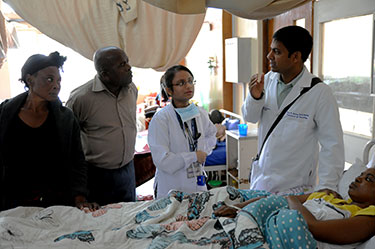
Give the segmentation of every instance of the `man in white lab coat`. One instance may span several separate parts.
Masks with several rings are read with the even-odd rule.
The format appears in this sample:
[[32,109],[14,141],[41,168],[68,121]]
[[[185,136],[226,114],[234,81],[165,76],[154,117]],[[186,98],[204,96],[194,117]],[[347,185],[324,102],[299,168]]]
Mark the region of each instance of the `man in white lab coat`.
[[295,100],[299,96],[302,89],[310,87],[315,76],[310,73],[304,65],[312,48],[312,37],[306,29],[296,26],[287,26],[274,33],[270,51],[267,56],[270,63],[271,71],[266,74],[252,75],[249,86],[249,93],[242,107],[243,117],[248,121],[254,123],[259,122],[258,154],[260,153],[259,160],[253,161],[250,177],[250,188],[268,191],[281,194],[290,193],[304,192],[326,188],[333,190],[337,190],[337,185],[344,169],[344,153],[343,136],[337,103],[329,86],[322,82],[317,84],[296,100],[285,113],[265,142],[262,151],[259,151],[271,126],[283,109]]

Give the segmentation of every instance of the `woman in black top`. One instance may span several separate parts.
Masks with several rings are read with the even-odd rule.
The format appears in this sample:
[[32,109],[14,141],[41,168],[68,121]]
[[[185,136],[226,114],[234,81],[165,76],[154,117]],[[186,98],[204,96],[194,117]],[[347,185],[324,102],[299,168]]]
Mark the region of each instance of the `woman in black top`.
[[59,70],[67,58],[60,55],[57,51],[47,56],[39,54],[31,55],[22,67],[22,76],[20,80],[25,84],[26,92],[3,102],[0,106],[0,211],[19,206],[34,206],[45,207],[53,205],[74,205],[81,209],[86,207],[93,211],[99,207],[96,203],[90,203],[86,202],[87,190],[87,167],[81,145],[79,125],[70,109],[63,107],[58,97],[61,78]]

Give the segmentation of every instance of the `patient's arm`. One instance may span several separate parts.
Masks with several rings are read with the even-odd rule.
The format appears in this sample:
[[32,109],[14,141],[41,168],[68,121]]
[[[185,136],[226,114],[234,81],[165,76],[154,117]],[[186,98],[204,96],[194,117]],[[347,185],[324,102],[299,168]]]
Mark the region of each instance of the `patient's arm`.
[[241,203],[235,204],[235,206],[242,209],[243,208],[249,204],[256,201],[266,197],[268,196],[259,196],[254,198],[253,198]]
[[238,208],[233,207],[235,206],[230,206],[224,205],[214,211],[214,215],[217,217],[222,217],[235,218],[237,214],[238,210]]
[[371,216],[356,216],[351,218],[343,219],[330,220],[320,221],[315,218],[302,204],[300,200],[294,196],[288,196],[286,198],[289,204],[290,209],[294,209],[300,211],[307,223],[310,231],[316,239],[320,241],[325,242],[336,244],[347,244],[364,241],[375,235],[375,217]]
[[215,216],[218,217],[228,217],[232,218],[236,217],[238,211],[249,204],[265,197],[267,196],[258,196],[260,197],[256,197],[244,202],[237,204],[233,205],[235,206],[230,206],[224,205],[214,211]]
[[323,188],[325,189],[321,189],[315,192],[323,192],[327,194],[328,195],[332,194],[335,198],[343,199],[341,195],[335,191],[327,188]]

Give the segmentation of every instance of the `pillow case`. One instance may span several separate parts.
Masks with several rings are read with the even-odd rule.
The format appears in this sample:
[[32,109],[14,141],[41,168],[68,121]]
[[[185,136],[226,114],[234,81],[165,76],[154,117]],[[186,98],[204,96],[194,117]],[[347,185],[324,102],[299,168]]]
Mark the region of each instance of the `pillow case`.
[[229,130],[234,130],[238,129],[238,125],[240,122],[241,121],[237,119],[233,119],[227,118],[223,121],[222,125],[226,126],[226,129]]
[[356,249],[371,249],[375,248],[375,236],[372,237],[372,238],[361,245]]

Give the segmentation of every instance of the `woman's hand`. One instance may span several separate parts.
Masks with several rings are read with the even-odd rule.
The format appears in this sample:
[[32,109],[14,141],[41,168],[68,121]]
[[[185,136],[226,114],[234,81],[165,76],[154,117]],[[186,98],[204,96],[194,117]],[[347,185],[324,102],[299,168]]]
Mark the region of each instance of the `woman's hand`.
[[197,152],[196,150],[197,162],[201,164],[205,163],[207,155],[208,154],[202,151],[198,150]]
[[343,199],[340,194],[335,191],[331,190],[332,189],[324,188],[326,189],[321,189],[315,192],[323,192],[327,194],[328,195],[332,194],[335,198]]
[[99,209],[100,207],[100,205],[94,202],[90,203],[91,202],[87,202],[87,200],[84,196],[80,195],[75,197],[75,206],[81,210],[84,210],[85,208],[89,209],[90,212],[92,212]]
[[235,218],[239,210],[240,209],[238,209],[234,207],[230,207],[226,205],[221,206],[221,207],[214,211],[214,215],[217,217],[224,217]]
[[232,206],[229,206],[225,205],[225,202],[221,207],[214,211],[214,215],[217,217],[228,217],[232,218],[236,217],[237,213],[243,208],[248,205],[263,198],[265,198],[268,196],[259,196],[248,200],[244,202],[239,203]]

